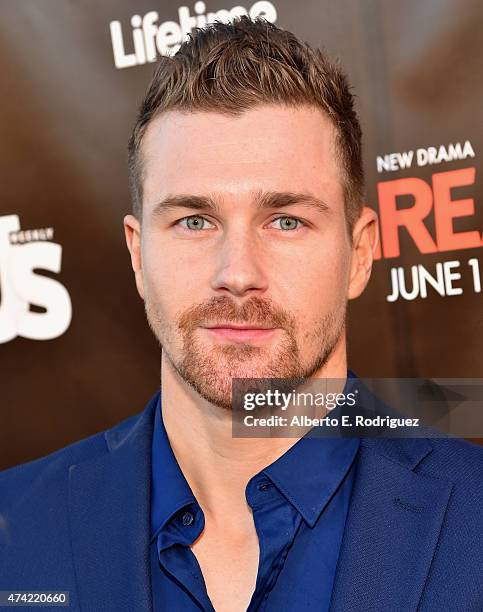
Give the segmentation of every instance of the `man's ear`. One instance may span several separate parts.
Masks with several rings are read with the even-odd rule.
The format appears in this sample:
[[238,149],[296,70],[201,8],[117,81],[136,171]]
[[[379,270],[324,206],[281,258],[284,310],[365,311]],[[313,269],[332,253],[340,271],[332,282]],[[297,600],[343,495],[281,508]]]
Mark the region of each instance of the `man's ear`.
[[353,240],[350,277],[348,292],[348,299],[353,299],[359,297],[365,288],[369,280],[371,274],[374,257],[379,241],[379,232],[376,212],[368,207],[364,207],[362,212],[355,224],[352,232]]
[[127,247],[130,253],[132,267],[135,275],[135,279],[138,292],[141,298],[144,300],[144,287],[141,252],[141,230],[139,220],[134,216],[130,214],[125,216],[123,222]]

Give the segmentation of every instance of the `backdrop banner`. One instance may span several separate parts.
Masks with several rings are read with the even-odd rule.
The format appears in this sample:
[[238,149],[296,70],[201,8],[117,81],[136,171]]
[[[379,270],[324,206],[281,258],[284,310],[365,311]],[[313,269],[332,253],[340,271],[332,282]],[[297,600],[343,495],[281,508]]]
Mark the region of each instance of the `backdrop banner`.
[[[381,243],[368,289],[349,306],[349,367],[361,377],[420,378],[474,378],[483,377],[482,245],[483,210],[480,166],[483,53],[481,31],[483,4],[474,0],[422,0],[413,3],[394,0],[340,0],[204,1],[182,4],[169,0],[41,0],[25,0],[0,4],[2,91],[1,101],[0,300],[1,412],[0,469],[33,459],[107,427],[141,410],[160,384],[159,347],[150,332],[134,282],[122,224],[123,216],[130,211],[126,161],[127,142],[140,100],[159,56],[174,53],[190,31],[216,19],[229,20],[240,14],[263,17],[340,59],[352,82],[363,130],[368,205],[379,211]],[[177,283],[175,269],[165,271]]]

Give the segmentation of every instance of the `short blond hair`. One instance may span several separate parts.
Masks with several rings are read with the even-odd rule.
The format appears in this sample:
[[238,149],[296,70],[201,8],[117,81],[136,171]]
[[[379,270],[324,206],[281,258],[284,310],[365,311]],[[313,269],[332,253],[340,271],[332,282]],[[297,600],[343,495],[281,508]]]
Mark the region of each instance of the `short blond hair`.
[[361,149],[361,130],[347,78],[337,63],[332,62],[320,49],[313,49],[290,32],[282,29],[261,18],[254,20],[242,15],[229,23],[216,22],[203,28],[196,28],[173,57],[163,56],[159,61],[140,106],[136,122],[129,141],[128,152],[129,179],[134,213],[139,219],[142,215],[142,140],[147,127],[153,118],[166,111],[177,110],[188,112],[212,111],[236,117],[259,105],[270,103],[292,106],[309,105],[320,109],[331,119],[336,129],[338,154],[342,167],[347,225],[350,230],[362,210],[364,195],[364,177]]

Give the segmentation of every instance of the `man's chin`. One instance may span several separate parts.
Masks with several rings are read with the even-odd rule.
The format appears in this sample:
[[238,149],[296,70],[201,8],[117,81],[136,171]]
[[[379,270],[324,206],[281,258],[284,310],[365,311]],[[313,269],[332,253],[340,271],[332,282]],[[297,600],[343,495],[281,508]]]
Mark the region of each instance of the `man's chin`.
[[176,368],[181,377],[207,401],[222,408],[232,410],[232,379],[265,379],[297,377],[302,372],[296,342],[289,336],[268,349],[264,347],[254,345],[250,343],[228,343],[215,346],[211,343],[202,341],[197,337],[185,338],[183,357]]
[[204,399],[215,406],[228,410],[232,410],[233,395],[233,379],[246,379],[248,380],[272,378],[275,376],[269,374],[270,368],[265,364],[259,363],[245,364],[239,364],[227,363],[224,367],[220,367],[220,362],[215,366],[206,368],[206,364],[202,367],[187,367],[186,362],[177,370],[182,378]]

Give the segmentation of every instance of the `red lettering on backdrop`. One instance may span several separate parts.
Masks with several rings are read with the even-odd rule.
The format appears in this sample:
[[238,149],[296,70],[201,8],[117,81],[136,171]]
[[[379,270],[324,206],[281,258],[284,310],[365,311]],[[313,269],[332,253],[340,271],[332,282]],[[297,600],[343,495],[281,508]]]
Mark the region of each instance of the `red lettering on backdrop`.
[[470,198],[459,200],[451,200],[451,187],[470,185],[474,183],[475,175],[475,167],[462,169],[434,174],[432,182],[433,186],[435,209],[435,221],[437,242],[439,251],[444,251],[478,247],[482,245],[482,241],[479,231],[475,230],[455,233],[453,229],[453,218],[474,215],[474,200]]
[[[399,227],[404,225],[411,236],[421,253],[432,253],[437,251],[437,247],[424,223],[424,219],[430,214],[432,207],[432,193],[431,188],[424,180],[417,178],[408,178],[378,183],[378,188],[381,234],[384,256],[387,258],[400,256]],[[414,199],[414,204],[411,208],[397,209],[397,196],[412,195]]]
[[[429,253],[478,247],[483,246],[483,237],[478,230],[454,232],[453,223],[454,218],[474,215],[474,199],[451,200],[451,188],[470,185],[475,181],[475,167],[432,174],[432,188],[426,181],[415,177],[382,182],[378,183],[380,240],[374,259],[400,257],[399,227],[405,227],[421,253]],[[433,208],[433,194],[436,235],[436,243],[433,239],[424,222]],[[397,209],[397,196],[408,195],[414,197],[414,204],[409,208]]]

